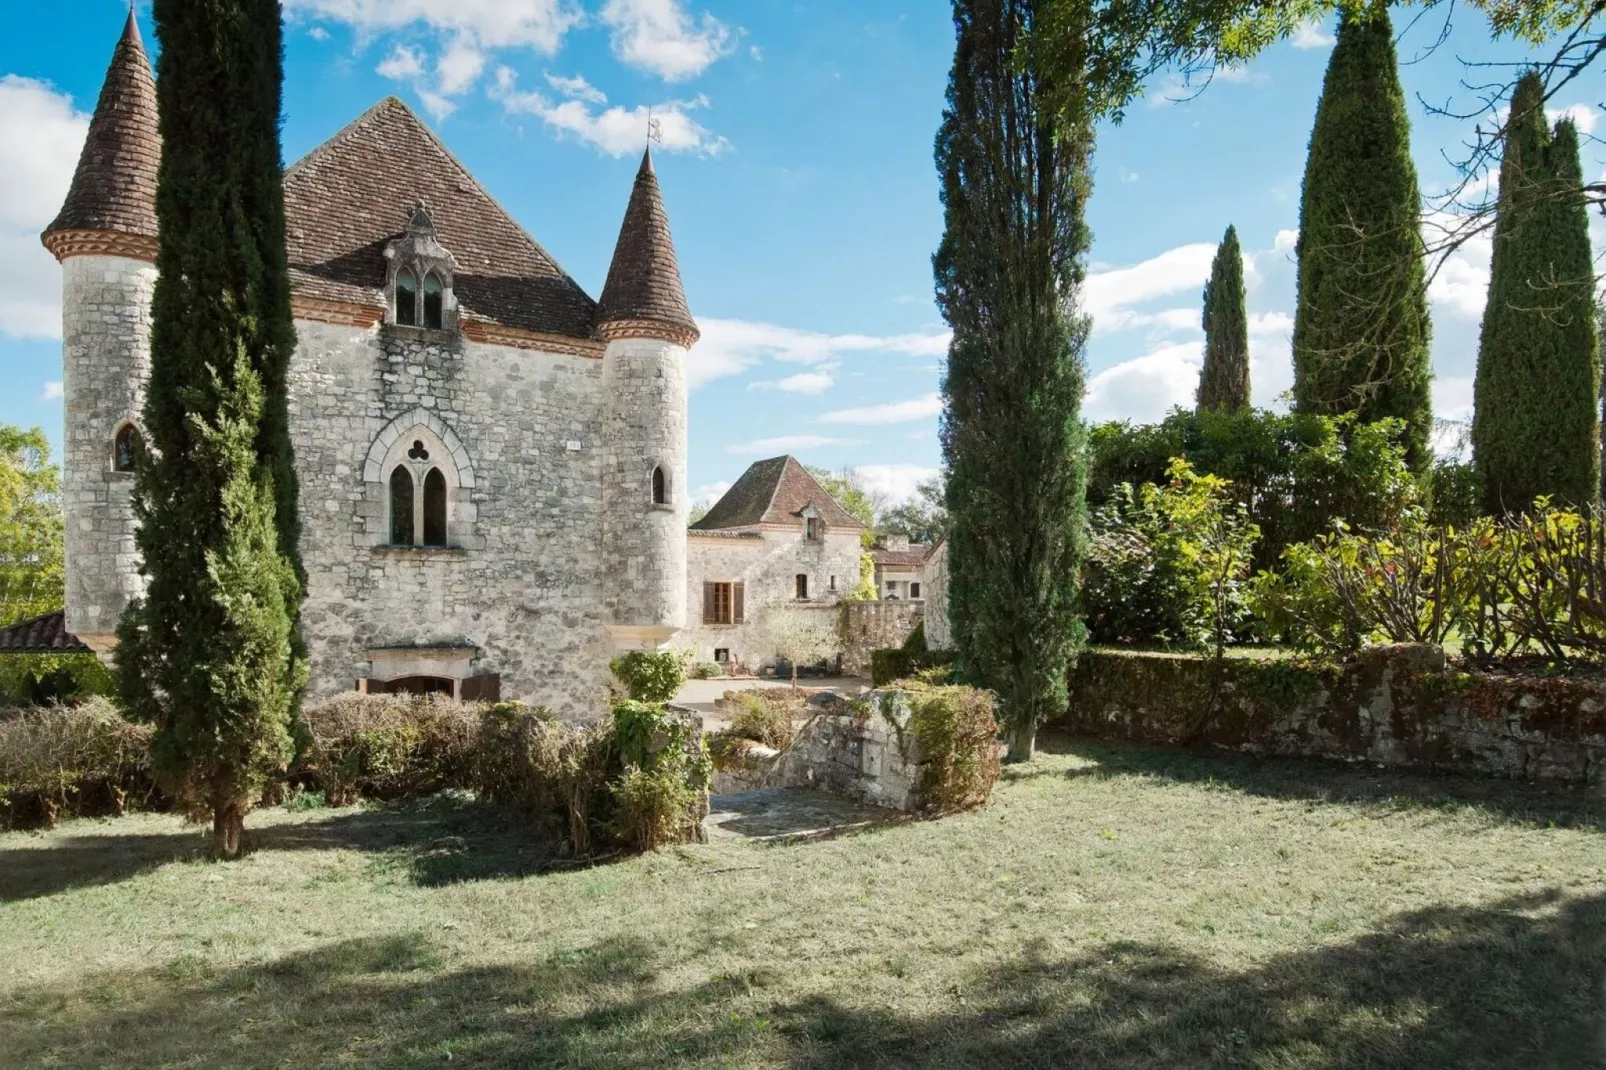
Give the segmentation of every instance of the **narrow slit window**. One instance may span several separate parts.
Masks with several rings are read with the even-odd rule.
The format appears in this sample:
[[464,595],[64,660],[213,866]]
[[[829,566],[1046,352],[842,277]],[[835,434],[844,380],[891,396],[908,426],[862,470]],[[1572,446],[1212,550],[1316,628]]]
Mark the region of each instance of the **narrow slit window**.
[[114,471],[128,473],[134,472],[140,444],[139,431],[131,424],[126,424],[117,432],[114,442]]
[[424,534],[423,545],[433,547],[443,547],[447,545],[447,489],[445,477],[438,468],[432,468],[424,479],[424,513],[423,524]]
[[808,598],[808,576],[805,574],[797,574],[795,577],[795,597],[800,600],[804,600]]
[[418,321],[418,285],[416,277],[410,270],[404,269],[396,276],[396,311],[395,320],[398,325],[409,326],[416,326]]
[[443,299],[443,286],[439,277],[431,272],[424,280],[423,289],[424,327],[432,329],[442,329],[444,312]]
[[652,475],[652,502],[657,505],[668,505],[668,497],[667,480],[663,468],[659,466],[654,468]]
[[414,544],[414,488],[413,477],[406,467],[398,465],[392,472],[390,483],[391,545],[409,546]]

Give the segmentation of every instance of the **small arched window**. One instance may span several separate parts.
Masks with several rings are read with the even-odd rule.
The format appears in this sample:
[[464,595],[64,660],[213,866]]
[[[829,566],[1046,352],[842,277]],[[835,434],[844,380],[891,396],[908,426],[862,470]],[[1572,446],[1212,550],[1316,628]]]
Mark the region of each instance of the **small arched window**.
[[447,542],[447,487],[445,477],[438,468],[432,468],[424,479],[423,545],[433,547],[444,547]]
[[652,500],[654,505],[669,505],[667,478],[662,467],[658,466],[653,469],[652,478]]
[[418,282],[411,270],[403,269],[396,276],[396,312],[395,321],[398,325],[409,326],[416,326],[418,321]]
[[430,329],[443,329],[443,285],[437,274],[431,273],[425,277],[423,285],[423,326]]
[[389,483],[390,489],[391,545],[409,546],[414,544],[414,484],[412,476],[405,465],[398,465],[393,471]]
[[132,424],[125,424],[117,432],[114,441],[113,466],[115,472],[132,473],[135,469],[136,462],[140,447],[140,435],[138,429]]

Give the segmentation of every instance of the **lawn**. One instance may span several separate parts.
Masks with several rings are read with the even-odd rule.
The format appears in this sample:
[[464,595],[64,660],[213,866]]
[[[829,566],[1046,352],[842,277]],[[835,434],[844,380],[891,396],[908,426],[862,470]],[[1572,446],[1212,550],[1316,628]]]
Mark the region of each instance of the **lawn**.
[[1086,744],[1053,738],[1033,764],[1010,771],[987,807],[943,821],[895,823],[837,839],[781,844],[726,841],[583,868],[537,851],[520,832],[465,801],[252,815],[256,852],[235,865],[204,861],[198,834],[166,815],[71,823],[52,833],[0,835],[0,1066],[259,1067],[293,1066],[856,1067],[888,1066],[1381,1068],[1606,1067],[1606,819],[1595,805],[1508,784],[1380,774],[1364,769]]

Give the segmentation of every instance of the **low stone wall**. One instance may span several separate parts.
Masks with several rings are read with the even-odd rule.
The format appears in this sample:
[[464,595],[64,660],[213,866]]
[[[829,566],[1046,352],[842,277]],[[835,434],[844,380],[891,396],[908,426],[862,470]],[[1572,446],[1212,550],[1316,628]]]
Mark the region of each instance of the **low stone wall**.
[[870,675],[871,655],[875,650],[902,646],[924,615],[924,603],[920,601],[866,601],[844,603],[842,608],[841,633],[844,646],[840,670],[847,676],[866,677]]
[[1308,669],[1282,661],[1228,660],[1222,668],[1218,701],[1211,703],[1217,672],[1211,659],[1196,656],[1100,651],[1083,653],[1071,674],[1067,727],[1074,732],[1101,738],[1164,744],[1201,743],[1253,753],[1361,760],[1392,766],[1444,770],[1606,788],[1606,679],[1530,678],[1466,673],[1447,667],[1442,649],[1429,646],[1394,646],[1367,651],[1355,662],[1337,669]]

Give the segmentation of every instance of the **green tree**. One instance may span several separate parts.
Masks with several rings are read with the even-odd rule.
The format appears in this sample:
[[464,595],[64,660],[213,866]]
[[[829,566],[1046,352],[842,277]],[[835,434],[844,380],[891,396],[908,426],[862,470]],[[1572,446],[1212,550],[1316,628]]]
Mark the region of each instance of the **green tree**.
[[1199,410],[1234,411],[1250,406],[1250,372],[1247,317],[1242,255],[1235,227],[1229,225],[1215,255],[1210,276],[1203,293],[1202,325],[1206,335],[1204,358],[1197,395],[1197,406]]
[[883,511],[877,521],[877,530],[883,532],[904,532],[915,543],[933,543],[947,530],[948,516],[944,501],[945,495],[944,478],[940,475],[918,484],[914,498],[895,507]]
[[[64,598],[64,523],[59,494],[59,472],[51,462],[49,444],[43,431],[0,424],[0,628],[62,609]],[[110,685],[107,671],[92,654],[35,654],[0,656],[0,699],[28,703],[102,692]]]
[[159,277],[153,300],[152,360],[144,410],[147,452],[137,466],[133,499],[146,595],[131,605],[119,629],[120,688],[132,714],[156,725],[152,768],[189,813],[211,820],[220,854],[233,858],[243,849],[243,822],[266,780],[293,756],[291,729],[306,673],[296,628],[302,585],[296,548],[298,528],[285,377],[295,338],[289,305],[279,132],[282,84],[282,30],[278,0],[155,0],[154,15],[160,45],[158,107],[164,145],[158,181]]
[[1496,515],[1527,510],[1538,496],[1552,496],[1575,505],[1593,504],[1600,489],[1600,360],[1593,267],[1576,130],[1566,119],[1549,128],[1544,111],[1544,84],[1535,72],[1522,77],[1512,101],[1502,162],[1489,291],[1482,324],[1474,394],[1473,453],[1486,511]]
[[1392,27],[1385,11],[1379,9],[1342,18],[1327,71],[1310,143],[1303,187],[1298,246],[1298,292],[1293,339],[1295,405],[1300,411],[1324,414],[1356,412],[1364,423],[1391,416],[1405,421],[1408,464],[1420,473],[1430,461],[1432,417],[1428,313],[1418,185],[1410,148],[1404,93],[1398,80]]
[[943,389],[946,407],[941,433],[948,475],[950,614],[963,672],[998,693],[1012,761],[1032,755],[1037,725],[1065,709],[1067,667],[1082,637],[1075,599],[1086,544],[1084,495],[1086,434],[1081,418],[1088,320],[1077,311],[1089,239],[1083,213],[1090,188],[1091,123],[1083,116],[1054,121],[1055,82],[1031,63],[1018,63],[1020,46],[1047,0],[955,0],[956,51],[936,147],[946,228],[934,261],[938,304],[954,332]]
[[875,504],[852,468],[844,468],[839,474],[822,467],[805,466],[807,471],[845,511],[870,529],[875,527]]

